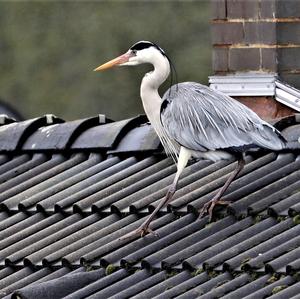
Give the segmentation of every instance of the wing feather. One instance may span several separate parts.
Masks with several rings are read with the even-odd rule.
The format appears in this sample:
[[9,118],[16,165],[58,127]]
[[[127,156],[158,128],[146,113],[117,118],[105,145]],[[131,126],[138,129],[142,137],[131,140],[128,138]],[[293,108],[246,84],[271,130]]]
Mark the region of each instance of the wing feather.
[[284,139],[277,130],[267,123],[259,118],[252,110],[228,96],[220,92],[215,91],[206,86],[197,83],[189,82],[185,82],[173,87],[165,93],[163,100],[168,102],[161,112],[161,122],[168,135],[182,145],[190,149],[201,151],[231,148],[233,147],[237,148],[247,146],[258,146],[274,150],[278,150],[284,148]]

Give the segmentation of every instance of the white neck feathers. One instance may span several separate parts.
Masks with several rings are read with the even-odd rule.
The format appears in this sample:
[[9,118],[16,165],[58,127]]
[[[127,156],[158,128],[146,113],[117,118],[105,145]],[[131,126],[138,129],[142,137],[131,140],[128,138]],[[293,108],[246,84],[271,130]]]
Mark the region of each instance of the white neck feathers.
[[145,75],[142,81],[140,90],[140,94],[143,104],[146,113],[151,123],[155,127],[158,120],[160,125],[160,108],[162,100],[158,92],[159,87],[167,78],[170,72],[170,65],[168,59],[160,53],[156,53],[158,54],[153,55],[152,63],[154,67],[153,71],[150,72]]
[[162,100],[158,92],[159,87],[167,78],[170,72],[170,66],[169,62],[167,58],[160,54],[158,59],[158,57],[155,58],[152,63],[155,69],[151,72],[146,74],[142,81],[140,92],[141,97],[143,104],[144,109],[147,116],[151,124],[155,130],[161,141],[167,153],[171,155],[176,162],[178,154],[178,148],[177,144],[170,139],[167,133],[162,126],[160,116],[160,112]]

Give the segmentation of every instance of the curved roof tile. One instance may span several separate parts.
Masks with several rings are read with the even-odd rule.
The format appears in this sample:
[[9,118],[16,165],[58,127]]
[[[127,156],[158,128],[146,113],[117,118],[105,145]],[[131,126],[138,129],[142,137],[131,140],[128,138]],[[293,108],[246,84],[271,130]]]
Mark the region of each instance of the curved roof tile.
[[[299,274],[300,254],[297,246],[299,242],[299,193],[300,153],[298,149],[281,153],[260,151],[246,155],[246,166],[225,194],[224,199],[233,201],[227,208],[216,211],[214,222],[207,224],[207,217],[197,220],[197,212],[217,191],[235,166],[235,160],[214,162],[203,160],[192,160],[182,174],[174,200],[165,207],[151,225],[160,236],[149,235],[131,240],[119,240],[119,237],[138,227],[164,196],[177,168],[172,160],[164,155],[159,140],[144,116],[116,122],[98,116],[92,118],[62,123],[61,119],[53,118],[55,124],[47,122],[47,117],[3,125],[0,129],[0,296],[6,298],[49,296],[53,298],[63,291],[65,298],[105,298],[109,296],[140,298],[253,298],[293,296],[300,291],[296,278]],[[291,142],[296,140],[299,124],[297,116],[281,120],[275,124]]]

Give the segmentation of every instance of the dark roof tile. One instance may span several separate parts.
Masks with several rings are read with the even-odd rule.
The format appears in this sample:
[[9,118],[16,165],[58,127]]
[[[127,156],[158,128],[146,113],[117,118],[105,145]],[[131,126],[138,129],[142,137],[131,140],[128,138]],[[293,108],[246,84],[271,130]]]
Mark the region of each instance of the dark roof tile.
[[58,210],[62,210],[71,206],[76,210],[80,210],[77,206],[75,209],[74,203],[79,204],[82,199],[88,202],[88,207],[91,207],[92,203],[100,197],[95,196],[90,204],[90,197],[88,196],[93,196],[97,192],[117,182],[126,177],[126,175],[130,173],[130,171],[126,172],[128,168],[135,165],[135,164],[139,160],[135,157],[131,157],[122,161],[118,158],[111,158],[98,164],[102,167],[102,171],[90,176],[83,180],[79,183],[74,185],[67,189],[48,198],[55,206]]
[[0,129],[0,151],[12,151],[21,149],[23,145],[27,140],[31,134],[41,127],[46,126],[53,124],[58,124],[64,121],[58,118],[53,115],[46,115],[41,117],[20,122],[16,122],[1,126]]
[[[160,169],[158,174],[154,174],[156,178],[160,178],[162,173],[164,177],[153,184],[150,184],[145,188],[131,195],[124,199],[124,201],[131,202],[131,204],[128,209],[133,213],[146,208],[150,211],[154,210],[159,200],[163,198],[167,192],[168,189],[174,178],[174,174],[176,171],[175,165],[171,164],[168,168],[164,168]],[[181,193],[187,193],[192,187],[188,186],[198,178],[202,178],[206,173],[211,171],[208,166],[208,165],[212,164],[207,161],[199,161],[185,168],[182,174],[181,178],[178,183],[178,193],[175,193],[174,198],[171,205]],[[122,201],[118,201],[123,205],[125,203]],[[124,205],[120,207],[124,210]]]
[[[226,298],[242,298],[256,294],[256,299],[290,289],[291,293],[299,286],[291,276],[299,273],[299,215],[300,207],[298,203],[300,163],[297,151],[277,154],[262,152],[249,153],[246,157],[247,165],[222,198],[233,201],[227,209],[215,209],[216,221],[208,224],[207,218],[197,219],[197,210],[217,192],[235,166],[235,160],[214,162],[203,160],[191,161],[182,174],[174,200],[163,208],[151,226],[160,236],[147,235],[143,238],[118,239],[141,224],[164,196],[173,179],[176,168],[171,158],[166,158],[153,130],[144,117],[138,117],[129,120],[99,124],[99,119],[94,118],[50,126],[41,123],[22,133],[16,151],[4,152],[0,155],[0,287],[7,294],[21,288],[14,296],[36,296],[36,291],[54,295],[59,289],[58,285],[63,285],[66,298],[96,298],[100,296],[148,298],[194,297],[211,298],[222,296]],[[44,148],[42,144],[49,127],[53,129],[53,134]],[[85,272],[85,268],[100,269],[91,274]],[[280,125],[287,131],[294,122]],[[287,289],[279,289],[280,283],[286,283]],[[10,131],[0,130],[5,136]],[[75,271],[70,270],[81,266],[85,266]]]
[[17,218],[21,219],[19,218],[24,216],[24,220],[10,226],[1,232],[1,237],[2,239],[0,245],[0,249],[3,249],[23,239],[44,228],[48,226],[49,222],[43,214],[39,213],[35,214],[30,217],[29,217],[25,213],[21,212],[16,214],[16,216],[21,216]]
[[[256,159],[245,165],[246,171],[241,173],[237,179],[232,183],[227,192],[223,198],[226,200],[232,201],[232,206],[237,201],[259,189],[263,184],[263,180],[259,180],[259,179],[269,174],[270,170],[273,166],[273,163],[277,161],[277,155],[274,153],[270,153]],[[231,206],[230,204],[229,210],[231,210]]]
[[280,201],[276,203],[269,206],[268,209],[268,213],[273,216],[275,217],[280,215],[281,216],[287,216],[288,214],[288,210],[293,208],[294,205],[298,203],[300,195],[299,192],[295,191],[300,189],[300,184],[299,182],[295,182],[288,187],[286,188],[289,193],[291,189],[293,189],[292,194],[293,195],[285,194],[280,193],[282,197]]
[[[88,264],[96,261],[103,264],[107,265],[107,261],[101,258],[107,254],[117,250],[121,246],[129,242],[134,242],[129,239],[119,239],[124,235],[130,232],[134,229],[141,225],[146,218],[141,218],[135,222],[130,224],[125,227],[120,228],[117,232],[112,233],[112,234],[105,238],[105,240],[100,240],[92,244],[93,249],[89,250],[87,253],[82,256],[81,261],[82,264]],[[156,230],[158,234],[164,235],[166,230],[165,226],[174,220],[175,216],[171,214],[168,214],[153,221],[152,228]],[[158,237],[152,236],[154,235],[150,235],[146,238],[152,243]],[[137,242],[140,246],[138,248],[144,247],[145,244]]]
[[[276,224],[276,220],[272,218],[269,218],[260,222],[255,225],[254,220],[250,218],[252,217],[248,217],[240,221],[229,227],[231,230],[230,235],[225,235],[227,237],[212,244],[207,243],[211,246],[205,250],[199,250],[196,254],[189,258],[184,262],[184,266],[191,268],[198,269],[203,267],[207,270],[214,266],[222,261],[216,259],[212,259],[212,261],[216,261],[215,265],[210,265],[207,261],[214,257],[218,254],[223,254],[228,248],[230,254],[235,253],[234,251],[230,251],[234,248],[238,251],[236,253],[239,253],[238,249],[241,243],[269,228]],[[217,232],[216,236],[219,234]]]
[[[67,165],[67,163],[63,163],[66,168],[64,172],[58,173],[49,179],[34,187],[27,193],[26,199],[20,201],[19,206],[19,210],[24,210],[32,206],[36,206],[36,208],[43,211],[47,211],[46,207],[42,205],[43,200],[49,200],[52,194],[56,194],[61,190],[66,189],[70,185],[74,184],[74,178],[79,182],[82,177],[78,175],[80,174],[90,167],[90,164],[95,164],[101,160],[101,157],[96,155],[91,157],[91,159],[85,159],[88,157],[86,155],[78,154],[76,159],[74,155],[74,160],[72,164]],[[53,204],[52,207],[52,212],[53,210]]]
[[[60,272],[62,273],[57,273],[58,271],[49,274],[48,277],[52,276],[49,280],[44,281],[44,277],[43,277],[15,293],[15,297],[28,298],[37,298],[37,296],[40,298],[61,298],[79,289],[87,284],[91,283],[105,275],[103,270],[94,271],[90,272],[86,272],[82,269],[79,269],[69,273]],[[42,270],[46,270],[50,271],[47,267]],[[30,275],[34,277],[34,274]],[[43,271],[41,270],[36,273]]]
[[[179,284],[177,285],[171,285],[168,290],[155,297],[156,299],[160,298],[160,299],[169,297],[170,298],[180,295],[196,287],[205,283],[210,280],[211,277],[206,273],[205,272],[197,275],[193,273],[186,277],[186,279]],[[168,284],[168,280],[167,280],[167,286]],[[189,271],[185,271],[183,272],[187,272]],[[172,279],[171,277],[170,280]]]
[[[12,234],[15,229],[14,234],[8,235],[5,239],[5,231],[3,231],[3,239],[1,233],[1,238],[3,246],[1,246],[0,255],[1,259],[0,263],[2,263],[5,258],[23,250],[29,246],[34,246],[35,242],[37,242],[41,239],[41,235],[46,236],[49,230],[49,226],[58,222],[63,219],[63,215],[56,214],[47,218],[41,217],[40,221],[36,223],[32,223],[30,226],[26,227],[26,223],[23,231],[18,227],[20,226],[23,227],[23,223],[26,222],[31,222],[31,219],[29,217],[29,221],[23,220],[20,225],[17,224],[10,228],[7,228]],[[34,214],[32,220],[38,220],[38,217]],[[23,239],[22,232],[24,232],[24,237]],[[17,225],[18,230],[15,230]],[[45,229],[47,231],[44,233]]]
[[[8,217],[9,219],[9,213],[7,211],[3,211],[1,212],[0,213],[0,221],[3,221],[7,219]],[[1,227],[0,229],[1,231]]]
[[[260,268],[265,266],[266,263],[274,258],[279,256],[283,254],[287,248],[293,249],[290,240],[295,240],[293,241],[298,242],[298,237],[300,230],[300,226],[296,225],[279,233],[279,234],[262,243],[255,247],[249,252],[249,256],[244,261],[243,268],[248,271],[252,270],[252,271]],[[286,224],[288,224],[289,219],[283,222]],[[230,265],[230,261],[227,261],[226,264]],[[250,260],[247,259],[250,258]]]
[[[266,282],[264,287],[259,289],[251,294],[247,295],[249,296],[244,297],[244,299],[248,299],[267,298],[265,297],[272,298],[268,296],[270,296],[274,293],[279,290],[295,283],[295,279],[291,276],[287,276],[277,280],[277,278],[272,277]],[[278,297],[281,298],[290,298],[289,297],[284,297]],[[276,279],[275,280],[274,283],[272,278]]]
[[218,285],[205,294],[197,298],[205,299],[218,298],[219,298],[226,294],[239,288],[252,281],[252,278],[250,274],[244,273],[237,276],[232,279],[225,280],[220,286],[218,283]]
[[[92,244],[102,238],[104,238],[114,231],[116,227],[124,225],[131,221],[134,216],[122,220],[116,215],[108,216],[104,218],[97,215],[90,215],[88,221],[94,221],[88,225],[80,230],[65,237],[55,243],[55,250],[51,250],[53,245],[43,248],[39,251],[37,251],[30,257],[33,259],[42,259],[43,265],[50,265],[59,261],[62,261],[62,258],[64,258],[65,264],[72,265],[73,261],[78,262],[80,258],[85,251],[86,247],[90,248]],[[89,224],[83,217],[82,221]],[[43,253],[45,255],[42,257]]]
[[[234,160],[228,161],[222,160],[224,161],[219,161],[208,166],[203,170],[200,169],[200,178],[188,186],[186,190],[192,190],[189,192],[185,192],[182,189],[182,197],[180,192],[178,193],[170,205],[173,209],[177,209],[183,206],[188,204],[193,201],[213,190],[215,190],[219,187],[224,183],[227,176],[236,166]],[[203,174],[201,174],[202,170]]]
[[[229,259],[225,261],[223,265],[224,269],[233,271],[238,267],[245,270],[250,271],[254,271],[264,267],[265,263],[275,257],[280,255],[286,251],[288,247],[288,250],[293,248],[292,242],[295,242],[297,245],[299,241],[297,237],[296,237],[299,232],[300,228],[296,226],[289,229],[289,228],[274,236],[269,238],[257,245],[252,247]],[[272,230],[272,228],[269,229]]]
[[15,270],[13,267],[6,267],[0,270],[0,283],[1,289],[4,285],[2,280],[15,272],[16,268]]
[[300,213],[300,203],[297,203],[293,205],[289,208],[288,213],[291,217],[296,216]]
[[[266,209],[271,205],[278,202],[287,196],[293,194],[295,190],[299,190],[300,170],[292,172],[293,170],[292,165],[288,165],[292,174],[284,173],[285,169],[281,167],[282,175],[286,175],[278,180],[277,180],[269,185],[263,189],[266,193],[264,197],[260,200],[252,204],[248,208],[248,214],[257,214],[262,211]],[[272,188],[272,194],[270,191]],[[275,193],[274,195],[274,191],[278,191]],[[271,193],[269,196],[268,193]],[[298,168],[298,164],[296,167]]]
[[114,284],[115,283],[120,280],[122,280],[130,275],[127,270],[121,269],[109,275],[105,276],[100,280],[98,280],[82,288],[77,291],[73,292],[68,296],[64,297],[64,299],[76,299],[87,298],[88,296],[93,294],[99,291],[104,289],[109,286]]
[[21,270],[20,270],[15,273],[10,275],[6,278],[1,281],[1,286],[0,295],[4,295],[4,296],[18,289],[22,288],[47,275],[52,272],[51,271],[51,270],[47,268],[42,269],[37,271],[32,270],[29,268],[25,268]]
[[143,282],[148,279],[147,278],[151,277],[151,275],[148,271],[144,270],[139,270],[141,271],[137,271],[133,274],[123,278],[116,282],[97,292],[85,298],[89,299],[106,298],[112,297],[125,290],[129,289],[133,286],[138,285],[142,282]]
[[[146,278],[138,283],[132,283],[132,284],[127,287],[129,288],[124,289],[124,285],[122,288],[123,290],[119,292],[116,296],[116,297],[123,298],[131,298],[136,295],[138,295],[143,291],[146,289],[150,288],[161,282],[166,280],[168,278],[168,274],[164,271],[161,271]],[[133,274],[131,279],[135,279],[135,274],[134,276]]]
[[42,188],[40,192],[35,192],[24,200],[19,203],[20,209],[25,209],[36,204],[37,210],[42,211],[48,211],[48,208],[52,208],[53,211],[53,206],[56,202],[51,200],[53,196],[73,185],[77,184],[83,180],[88,176],[93,176],[91,175],[96,174],[99,169],[97,166],[101,164],[102,158],[101,154],[91,153],[88,159],[79,164],[74,166],[69,172],[64,172],[63,175],[58,176],[58,181],[51,178],[52,184],[48,187]]
[[[23,154],[16,157],[12,160],[8,161],[5,164],[1,166],[1,170],[0,183],[3,183],[8,180],[15,176],[14,172],[15,168],[17,169],[25,163],[29,161],[31,159],[31,155],[27,154]],[[18,172],[16,169],[16,174],[18,174]]]
[[191,222],[195,220],[195,216],[191,215],[187,215],[187,216],[174,220],[160,228],[156,229],[156,231],[159,235],[159,238],[153,235],[149,235],[143,239],[139,239],[131,242],[127,245],[102,257],[100,260],[101,265],[105,266],[109,264],[121,265],[124,267],[135,265],[136,263],[141,262],[142,267],[150,268],[156,264],[156,262],[147,261],[147,258],[151,258],[151,255],[157,252],[161,247],[165,248],[180,238],[183,235],[172,233],[182,229],[187,226],[190,226]]
[[[70,224],[66,223],[66,227],[50,235],[43,239],[43,246],[39,246],[39,241],[35,245],[35,250],[30,255],[26,255],[24,259],[24,264],[33,265],[42,265],[42,261],[47,261],[46,257],[50,254],[59,250],[66,247],[71,244],[89,234],[90,234],[98,228],[99,229],[105,224],[112,222],[107,220],[109,219],[104,219],[107,221],[101,221],[101,225],[99,225],[100,220],[102,220],[100,216],[96,214],[94,214],[84,218],[77,216],[76,222]],[[48,240],[56,240],[52,243],[48,242]],[[53,251],[53,247],[55,247],[55,251]]]
[[294,248],[297,247],[296,242],[293,247],[290,244],[289,251],[285,253],[283,252],[281,256],[274,258],[266,263],[265,266],[266,272],[275,273],[273,272],[280,273],[286,273],[286,268],[287,264],[291,263],[298,259],[300,256],[300,248]]
[[32,134],[27,138],[22,147],[23,150],[36,150],[40,151],[49,150],[60,150],[69,148],[81,133],[92,127],[103,124],[106,120],[104,115],[104,117],[95,116],[97,117],[94,117],[67,122],[58,124],[58,123],[44,127],[39,128]]
[[151,125],[145,124],[133,129],[128,132],[120,141],[116,148],[107,152],[114,154],[118,153],[131,152],[133,153],[135,152],[156,151],[160,148],[160,143],[159,139]]
[[295,124],[297,125],[290,126],[286,128],[282,131],[282,135],[286,138],[286,140],[293,142],[291,141],[298,141],[299,136],[300,124]]
[[246,298],[246,296],[250,295],[260,289],[266,286],[266,285],[271,277],[271,276],[272,275],[268,274],[260,277],[255,280],[256,279],[251,279],[252,281],[234,290],[228,294],[224,296],[222,296],[222,299],[237,299]]
[[[229,236],[233,234],[240,229],[246,226],[246,227],[252,223],[252,219],[250,217],[242,223],[238,225],[234,225],[235,221],[234,217],[229,216],[225,218],[218,221],[218,222],[205,225],[207,218],[202,220],[200,224],[202,224],[195,233],[192,233],[173,244],[170,245],[170,248],[165,248],[168,250],[173,250],[174,253],[170,253],[170,255],[162,260],[162,268],[167,269],[171,269],[175,266],[183,262],[184,267],[188,267],[188,263],[184,262],[189,258],[202,250],[206,249]],[[192,224],[189,226],[194,227],[194,225]]]
[[[91,166],[85,170],[74,174],[74,176],[67,180],[60,182],[51,188],[44,190],[45,194],[40,193],[36,195],[40,201],[37,205],[37,208],[45,210],[50,209],[54,207],[56,211],[61,211],[71,206],[83,197],[93,193],[94,188],[94,184],[96,184],[102,180],[107,176],[114,173],[114,169],[116,169],[121,161],[118,157],[113,157],[105,160],[98,163],[94,160],[95,157],[90,156],[86,164],[89,164],[92,160]],[[95,161],[95,165],[92,165],[94,163]],[[96,158],[97,160],[97,153]]]
[[[244,261],[251,258],[254,254],[257,255],[257,252],[253,250],[257,245],[261,245],[263,242],[268,241],[268,243],[272,243],[269,240],[281,233],[288,231],[291,226],[293,226],[291,219],[287,219],[287,220],[279,223],[273,222],[271,227],[267,227],[265,226],[269,219],[267,219],[259,223],[254,225],[253,229],[256,227],[261,226],[264,228],[261,232],[257,231],[252,237],[249,232],[248,239],[241,241],[233,248],[230,247],[221,252],[217,254],[212,258],[209,259],[204,262],[204,267],[207,269],[211,269],[220,264],[222,264],[225,270],[233,270],[237,267],[241,267]],[[230,268],[228,263],[224,262],[235,257],[239,255],[239,259],[235,259],[235,263],[239,262],[238,265],[234,264],[234,268]],[[237,234],[233,237],[239,238],[239,234]],[[252,251],[252,255],[251,255],[249,251]],[[226,241],[229,242],[230,238]],[[231,263],[231,267],[233,266]]]
[[[100,211],[104,208],[109,206],[113,203],[109,197],[111,195],[125,188],[129,185],[133,184],[138,181],[141,177],[136,175],[145,169],[151,166],[158,161],[156,157],[148,157],[142,160],[135,158],[133,161],[131,157],[127,159],[127,165],[123,165],[124,163],[120,161],[118,169],[115,169],[114,173],[107,177],[99,183],[97,190],[90,196],[79,201],[74,205],[74,209],[80,209],[81,211],[92,208],[94,212]],[[134,180],[132,180],[132,176],[134,176]]]
[[[0,195],[0,207],[5,209],[14,210],[18,210],[18,206],[24,199],[48,186],[52,185],[54,179],[55,180],[60,181],[63,177],[74,171],[74,166],[82,162],[86,159],[86,155],[83,153],[77,153],[68,159],[59,153],[58,156],[54,155],[51,160],[44,163],[40,166],[45,170],[41,174],[30,178],[29,180],[22,183],[15,187],[8,190]],[[37,170],[40,172],[41,168]],[[12,194],[16,194],[13,197]],[[32,171],[36,170],[34,168]]]
[[0,114],[0,126],[8,124],[15,122],[17,121],[13,118],[12,118],[5,114]]
[[274,121],[271,121],[272,125],[280,131],[282,131],[287,128],[289,127],[300,123],[300,113],[295,113],[295,114],[283,117],[279,119],[275,119]]
[[149,194],[151,189],[154,190],[158,188],[157,183],[164,187],[167,183],[164,179],[175,172],[176,168],[172,160],[168,158],[151,165],[144,169],[129,177],[124,184],[124,188],[123,188],[117,192],[113,193],[98,204],[94,204],[98,206],[105,206],[105,202],[111,203],[111,210],[114,212],[124,213],[125,212],[130,212],[130,207],[134,204],[136,200],[142,197],[141,194]]
[[[4,230],[17,223],[27,218],[29,216],[25,213],[18,213],[14,215],[10,215],[7,211],[2,211],[4,212],[0,212],[0,217],[1,221],[0,232],[2,235],[2,230]],[[9,233],[8,236],[10,235]]]
[[[60,238],[65,234],[72,229],[71,225],[77,222],[81,217],[80,215],[76,214],[66,217],[60,214],[56,214],[51,216],[45,220],[49,225],[37,232],[9,246],[1,250],[0,253],[1,256],[6,256],[5,261],[6,264],[13,264],[23,259],[28,255],[52,243]],[[33,231],[37,231],[36,230],[33,224]]]
[[[85,265],[95,261],[102,255],[112,248],[114,251],[122,243],[118,241],[118,238],[125,234],[129,232],[139,224],[143,221],[138,219],[137,215],[131,215],[127,217],[123,218],[117,217],[116,215],[112,215],[113,216],[118,218],[108,225],[103,225],[102,229],[99,229],[81,240],[77,243],[75,241],[75,245],[79,245],[77,250],[73,250],[70,254],[65,255],[61,260],[63,264],[67,265],[71,265],[75,263],[81,263]],[[74,246],[74,244],[70,245]]]
[[[236,180],[232,183],[228,189],[227,194],[223,197],[227,201],[229,196],[231,202],[241,198],[246,195],[250,194],[255,190],[257,190],[257,186],[258,182],[257,178],[269,173],[270,169],[267,169],[272,162],[276,156],[273,154],[269,154],[253,161],[253,157],[246,157],[246,161],[247,163],[244,168],[241,172]],[[210,200],[214,195],[217,192],[216,187],[220,187],[224,184],[228,176],[228,173],[222,175],[213,181],[213,183],[202,187],[203,190],[207,190],[211,192],[207,192],[194,201],[188,204],[188,209],[192,211],[196,211],[203,206],[203,204]],[[228,168],[230,169],[229,173],[236,167],[235,163],[220,170]],[[214,188],[214,184],[218,185]],[[236,203],[234,202],[233,205]]]
[[[27,155],[21,160],[22,164],[19,165],[12,168],[12,169],[7,171],[0,176],[0,183],[3,183],[13,178],[17,177],[21,174],[24,173],[41,164],[48,160],[48,157],[44,154],[36,154],[31,157],[31,156]],[[9,188],[7,187],[11,184],[11,180],[6,186],[1,188]],[[11,165],[6,165],[8,169],[11,168]],[[14,160],[15,161],[18,159]]]
[[[292,275],[298,272],[299,272],[300,268],[300,260],[299,256],[293,261],[288,263],[287,267],[286,265],[286,270],[287,274]],[[299,248],[299,243],[298,238],[295,244],[293,244],[293,248],[294,247],[298,246]],[[291,245],[290,243],[289,245]]]
[[[256,174],[256,179],[251,183],[256,185],[256,190],[254,193],[253,191],[248,195],[244,197],[233,203],[228,207],[231,212],[237,216],[247,215],[247,211],[249,206],[254,203],[258,202],[258,199],[263,199],[267,196],[273,193],[275,190],[278,191],[277,184],[277,180],[281,179],[284,176],[289,174],[298,169],[300,161],[295,160],[294,154],[280,154],[274,162],[272,162],[264,167],[262,167],[262,171],[258,171]],[[264,170],[264,174],[260,173]],[[270,188],[270,183],[272,185]]]
[[290,285],[283,284],[278,286],[278,288],[274,288],[272,293],[274,294],[268,298],[273,299],[278,299],[287,298],[291,298],[294,296],[299,295],[300,291],[300,282],[297,282],[296,284]]
[[6,154],[0,154],[0,166],[4,164],[10,160],[10,156]]
[[185,285],[185,287],[181,286],[181,284],[187,281],[194,276],[188,271],[183,271],[180,273],[172,273],[170,274],[163,272],[166,277],[165,279],[161,281],[156,283],[153,287],[149,287],[145,290],[132,297],[132,299],[135,298],[135,299],[140,298],[172,298],[181,293],[182,293],[182,291],[187,289]]
[[130,130],[146,122],[145,116],[138,116],[138,117],[110,123],[90,128],[82,132],[74,142],[72,143],[71,148],[76,150],[83,149],[92,149],[103,150],[113,149]]
[[[0,191],[1,189],[0,198],[0,202],[22,192],[23,191],[46,179],[51,177],[50,171],[48,170],[67,160],[62,154],[56,154],[51,157],[51,159],[20,175],[0,185]],[[44,174],[49,171],[46,175]]]
[[181,295],[177,297],[178,299],[199,298],[203,295],[209,293],[212,289],[217,288],[217,287],[222,285],[230,280],[233,280],[233,276],[230,273],[226,272],[219,275],[213,276],[215,277],[210,277],[210,279],[196,286],[190,290]]

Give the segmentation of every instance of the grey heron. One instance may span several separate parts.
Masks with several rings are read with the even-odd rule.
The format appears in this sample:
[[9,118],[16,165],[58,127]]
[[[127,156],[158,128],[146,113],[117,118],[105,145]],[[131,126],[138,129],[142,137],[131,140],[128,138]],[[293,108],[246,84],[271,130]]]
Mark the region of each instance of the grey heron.
[[229,203],[220,199],[232,182],[244,167],[244,152],[252,148],[263,148],[277,151],[286,148],[286,141],[280,133],[272,126],[263,120],[254,112],[239,102],[223,93],[211,89],[207,86],[192,82],[179,83],[170,87],[161,99],[157,89],[169,76],[171,69],[170,60],[164,51],[156,44],[148,41],[141,41],[136,43],[124,54],[97,67],[94,71],[101,71],[116,66],[133,66],[147,63],[153,65],[153,70],[143,77],[140,88],[140,94],[145,112],[151,124],[154,128],[164,147],[166,152],[172,156],[177,163],[177,170],[175,177],[166,194],[152,213],[140,227],[125,236],[125,238],[138,235],[143,236],[152,231],[149,227],[150,223],[161,208],[170,202],[175,192],[179,178],[188,161],[192,157],[208,159],[214,161],[236,157],[238,161],[236,168],[229,176],[224,185],[209,202],[204,205],[200,212],[200,218],[208,213],[211,220],[214,207],[218,204],[223,205]]

